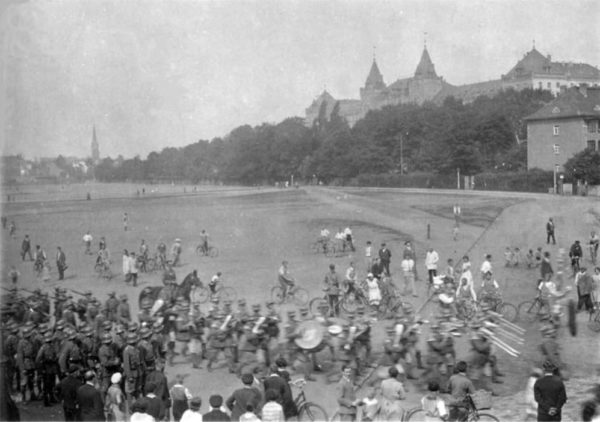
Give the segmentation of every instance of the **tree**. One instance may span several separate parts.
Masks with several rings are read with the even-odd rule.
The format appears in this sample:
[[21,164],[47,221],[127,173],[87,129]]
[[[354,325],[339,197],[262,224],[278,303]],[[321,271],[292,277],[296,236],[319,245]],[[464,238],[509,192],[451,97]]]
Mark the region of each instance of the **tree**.
[[589,149],[587,149],[575,155],[566,162],[564,166],[565,172],[568,178],[572,180],[576,180],[587,181],[588,184],[593,185],[600,185],[600,151],[596,151]]

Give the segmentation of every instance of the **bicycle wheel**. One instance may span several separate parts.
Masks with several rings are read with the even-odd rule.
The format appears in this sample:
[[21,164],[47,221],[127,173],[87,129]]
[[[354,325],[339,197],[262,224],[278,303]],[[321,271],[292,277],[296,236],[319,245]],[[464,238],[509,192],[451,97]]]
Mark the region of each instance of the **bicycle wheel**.
[[224,287],[218,290],[217,289],[217,294],[221,302],[225,301],[229,301],[233,302],[237,299],[237,294],[233,288],[229,287]]
[[292,294],[294,302],[297,306],[301,307],[305,306],[308,302],[308,292],[305,288],[298,287],[298,288],[293,289]]
[[210,294],[209,289],[206,287],[202,287],[196,297],[197,297],[199,303],[205,303],[209,300]]
[[209,246],[208,255],[212,258],[214,258],[218,256],[219,255],[219,251],[217,247],[211,246],[210,248]]
[[535,322],[538,318],[541,310],[541,303],[537,300],[532,301],[526,301],[521,303],[518,307],[518,318],[526,322],[531,323]]
[[490,414],[484,413],[471,413],[469,416],[468,420],[469,422],[476,421],[495,421],[499,422],[499,419],[494,416]]
[[588,328],[593,331],[596,332],[600,332],[600,315],[596,315],[595,319],[589,322],[588,323]]
[[514,322],[517,320],[518,312],[517,307],[509,303],[503,303],[501,304],[500,304],[497,310],[504,318],[510,322]]
[[324,251],[326,256],[329,257],[334,257],[336,254],[336,248],[334,244],[333,243],[329,243],[325,246],[325,250]]
[[329,421],[330,422],[336,422],[341,421],[341,417],[340,416],[339,411],[336,411]]
[[421,421],[425,420],[426,416],[426,413],[422,408],[419,407],[408,410],[406,413],[406,417],[402,420],[409,421]]
[[271,298],[275,303],[279,304],[283,304],[284,300],[283,292],[283,288],[280,286],[276,286],[271,289]]
[[362,301],[353,293],[351,293],[347,295],[344,295],[340,301],[340,306],[345,312],[350,313],[356,312],[358,308],[362,303]]
[[318,297],[311,299],[309,305],[309,309],[311,313],[313,316],[317,316],[321,314],[321,309],[325,310],[325,315],[329,315],[330,310],[328,302],[325,298],[321,297]]
[[205,255],[203,249],[202,245],[198,245],[195,250],[196,254],[200,256],[201,256]]
[[305,402],[299,410],[298,419],[300,421],[328,421],[329,419],[327,413],[323,407],[312,402]]
[[146,262],[145,266],[146,272],[150,273],[155,271],[157,270],[157,266],[156,261],[154,258],[149,258]]

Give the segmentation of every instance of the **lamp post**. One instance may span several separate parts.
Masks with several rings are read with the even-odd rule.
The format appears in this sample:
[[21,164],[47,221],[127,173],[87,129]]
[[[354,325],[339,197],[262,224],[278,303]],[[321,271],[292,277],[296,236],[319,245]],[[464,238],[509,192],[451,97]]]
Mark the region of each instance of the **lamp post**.
[[553,144],[553,149],[555,157],[555,162],[553,176],[554,190],[554,194],[558,194],[557,189],[557,176],[559,165],[557,164],[558,158],[557,158],[560,153],[560,148],[559,144]]

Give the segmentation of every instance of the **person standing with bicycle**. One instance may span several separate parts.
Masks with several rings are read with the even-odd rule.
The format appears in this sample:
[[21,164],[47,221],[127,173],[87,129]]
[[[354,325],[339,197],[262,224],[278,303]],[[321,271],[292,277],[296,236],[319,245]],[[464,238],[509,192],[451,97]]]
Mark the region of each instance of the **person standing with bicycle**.
[[330,309],[331,316],[335,317],[339,316],[339,292],[340,282],[339,277],[335,269],[335,264],[329,264],[329,270],[325,276],[324,281],[325,286],[324,290],[326,293],[328,302]]
[[475,390],[473,383],[466,375],[467,369],[467,363],[464,361],[459,361],[456,366],[456,373],[451,376],[448,383],[448,387],[451,395],[451,400],[449,404],[449,421],[458,421],[465,420],[468,411],[466,407],[466,400],[467,394],[473,394]]
[[287,298],[288,291],[294,287],[295,283],[294,279],[289,272],[288,265],[288,261],[284,260],[278,271],[278,280],[283,290],[283,299]]
[[208,255],[209,247],[208,243],[209,235],[206,231],[205,229],[202,229],[200,236],[201,244],[201,248],[202,252],[204,255]]
[[573,276],[574,278],[579,269],[579,263],[581,258],[583,254],[579,239],[578,241],[577,239],[570,248],[569,255],[571,259],[571,265],[573,272]]

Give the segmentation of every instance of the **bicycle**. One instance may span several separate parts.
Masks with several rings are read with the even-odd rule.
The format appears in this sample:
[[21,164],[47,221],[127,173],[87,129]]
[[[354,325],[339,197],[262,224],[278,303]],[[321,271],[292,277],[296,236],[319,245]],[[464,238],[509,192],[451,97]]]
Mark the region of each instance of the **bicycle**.
[[290,383],[292,385],[300,389],[300,393],[295,397],[294,402],[298,410],[297,421],[328,421],[329,419],[327,412],[323,407],[313,402],[307,401],[304,389],[307,381],[302,378]]
[[35,273],[38,278],[42,275],[43,271],[45,265],[49,265],[48,266],[50,265],[45,263],[47,262],[45,261],[36,260],[33,265],[33,268]]
[[307,290],[303,288],[296,285],[287,288],[287,293],[284,297],[284,288],[280,285],[275,285],[271,290],[271,297],[273,301],[280,305],[286,302],[290,302],[300,307],[305,306],[308,302],[309,295]]
[[235,302],[237,296],[237,292],[232,287],[224,286],[222,281],[219,281],[217,287],[216,285],[213,292],[209,286],[202,286],[200,290],[197,295],[197,301],[200,303],[204,303],[215,298],[218,298],[220,302],[227,301]]
[[95,262],[94,270],[99,278],[104,278],[109,280],[112,279],[113,275],[110,265],[110,263],[104,262],[105,261]]
[[600,332],[600,301],[595,301],[594,304],[594,310],[588,323],[588,328],[593,331],[596,332]]
[[[464,422],[483,421],[501,421],[496,417],[488,413],[481,413],[470,394],[466,394],[464,406],[457,406],[460,407],[466,407],[467,411],[467,416],[460,420]],[[416,407],[405,413],[405,418],[402,420],[409,421],[421,421],[426,419],[427,413],[420,407]],[[489,406],[484,408],[488,409],[491,408],[491,402]],[[451,405],[447,407],[453,407]]]
[[543,316],[549,315],[551,310],[550,309],[548,303],[541,298],[539,294],[532,300],[524,301],[518,305],[517,310],[517,318],[523,318],[524,322],[532,323],[539,319]]
[[328,299],[328,295],[326,293],[324,296],[316,297],[311,299],[309,303],[309,310],[314,317],[322,315],[330,315],[330,311],[331,311]]
[[204,244],[201,244],[196,247],[196,254],[201,257],[209,257],[214,258],[218,256],[219,254],[219,250],[216,246],[211,246],[205,247]]
[[502,298],[488,297],[482,297],[480,301],[482,305],[487,304],[490,306],[491,310],[499,314],[501,314],[504,319],[510,322],[516,322],[518,315],[518,310],[516,306],[508,302],[504,302]]
[[322,253],[327,256],[331,256],[334,252],[335,248],[334,247],[334,242],[329,239],[319,239],[310,244],[310,251],[318,254]]

